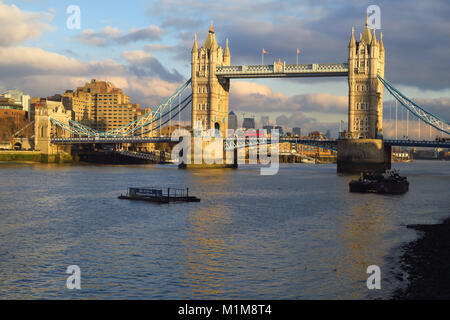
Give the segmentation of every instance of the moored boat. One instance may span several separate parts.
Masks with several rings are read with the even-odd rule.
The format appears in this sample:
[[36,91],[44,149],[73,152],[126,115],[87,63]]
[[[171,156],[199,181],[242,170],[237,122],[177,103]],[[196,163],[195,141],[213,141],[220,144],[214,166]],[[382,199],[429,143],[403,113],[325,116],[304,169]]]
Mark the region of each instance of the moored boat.
[[387,170],[385,174],[375,173],[361,173],[361,176],[359,180],[352,180],[349,185],[350,189],[350,192],[365,193],[374,193],[397,194],[401,194],[405,193],[409,191],[409,183],[406,178],[399,175],[397,171],[393,170]]

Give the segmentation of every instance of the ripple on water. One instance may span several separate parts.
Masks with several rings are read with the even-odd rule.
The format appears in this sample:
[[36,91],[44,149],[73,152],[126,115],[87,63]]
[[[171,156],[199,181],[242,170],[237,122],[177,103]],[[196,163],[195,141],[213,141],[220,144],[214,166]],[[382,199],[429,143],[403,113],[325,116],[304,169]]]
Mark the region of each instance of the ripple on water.
[[[399,166],[411,181],[411,192],[401,197],[349,194],[348,187],[349,176],[336,176],[335,166],[282,165],[278,176],[259,176],[259,169],[182,171],[162,166],[101,166],[1,165],[0,170],[0,293],[1,298],[36,299],[118,299],[144,298],[149,299],[301,299],[389,298],[393,289],[403,281],[392,266],[399,245],[414,238],[416,233],[405,228],[406,224],[432,223],[448,215],[449,199],[440,191],[450,189],[450,166],[444,162],[416,162]],[[191,193],[203,199],[200,204],[181,204],[159,205],[118,200],[117,196],[131,186],[161,186],[190,187]],[[366,267],[377,263],[386,273],[385,286],[381,292],[369,295],[366,288]],[[82,272],[82,291],[73,292],[65,289],[67,265],[79,265]]]

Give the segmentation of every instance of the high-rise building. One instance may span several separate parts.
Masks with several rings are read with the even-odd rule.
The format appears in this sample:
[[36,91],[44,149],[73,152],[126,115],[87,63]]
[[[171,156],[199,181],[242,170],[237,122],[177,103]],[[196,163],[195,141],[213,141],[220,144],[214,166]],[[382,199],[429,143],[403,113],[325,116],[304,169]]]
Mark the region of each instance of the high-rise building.
[[293,130],[293,134],[299,136],[301,136],[301,128],[297,127],[294,127]]
[[236,114],[232,111],[231,111],[228,116],[228,129],[230,129],[234,130],[238,129],[238,119]]
[[243,124],[242,126],[243,128],[248,130],[249,129],[256,129],[255,120],[254,118],[244,118]]
[[71,90],[67,90],[62,97],[63,102],[66,109],[72,109],[74,113],[75,121],[83,124],[100,131],[107,131],[119,128],[135,120],[150,111],[149,109],[140,109],[139,104],[130,103],[130,97],[124,94],[121,89],[115,87],[111,82],[93,80],[82,87],[78,87],[75,91]]
[[261,119],[261,127],[262,127],[266,126],[270,124],[270,118],[267,116],[262,116]]
[[24,111],[29,113],[30,111],[30,102],[31,98],[30,96],[25,94],[19,90],[7,90],[9,91],[5,92],[4,97],[14,99],[15,103],[21,105]]
[[274,130],[278,130],[280,135],[283,135],[284,134],[284,130],[282,126],[276,126],[275,125]]

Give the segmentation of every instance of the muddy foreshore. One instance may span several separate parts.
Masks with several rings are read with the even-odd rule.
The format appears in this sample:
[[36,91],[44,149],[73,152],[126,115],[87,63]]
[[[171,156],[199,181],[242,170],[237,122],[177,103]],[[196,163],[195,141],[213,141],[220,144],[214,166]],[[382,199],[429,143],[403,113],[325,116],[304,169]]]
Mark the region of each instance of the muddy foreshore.
[[393,299],[419,300],[440,299],[450,299],[450,217],[439,224],[431,225],[411,225],[407,227],[416,230],[421,233],[418,239],[403,246],[403,253],[401,259],[401,267],[408,275],[408,284],[406,288],[397,290],[394,294]]

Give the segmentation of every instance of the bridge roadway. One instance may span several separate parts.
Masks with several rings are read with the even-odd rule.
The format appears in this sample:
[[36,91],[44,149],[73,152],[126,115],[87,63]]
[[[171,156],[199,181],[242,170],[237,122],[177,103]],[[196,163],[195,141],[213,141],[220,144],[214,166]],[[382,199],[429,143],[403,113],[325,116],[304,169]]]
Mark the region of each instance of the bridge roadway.
[[[51,144],[69,145],[74,144],[110,144],[133,143],[168,143],[172,142],[170,137],[163,136],[161,137],[134,137],[88,138],[51,138]],[[385,145],[409,147],[420,147],[443,148],[450,148],[450,141],[445,142],[425,140],[396,140],[386,139],[384,141]],[[336,150],[338,140],[334,139],[309,139],[287,138],[280,138],[279,143],[294,143],[307,145]],[[266,143],[271,143],[269,138]]]

